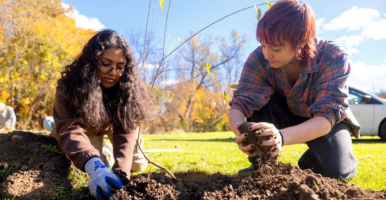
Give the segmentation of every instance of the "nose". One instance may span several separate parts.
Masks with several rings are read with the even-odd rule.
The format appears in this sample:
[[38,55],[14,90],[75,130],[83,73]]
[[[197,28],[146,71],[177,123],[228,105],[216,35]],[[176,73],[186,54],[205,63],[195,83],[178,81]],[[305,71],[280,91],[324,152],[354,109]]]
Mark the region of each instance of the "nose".
[[273,58],[273,54],[272,51],[270,51],[268,47],[264,48],[263,47],[263,52],[264,58],[268,60]]
[[107,74],[115,75],[113,76],[117,75],[117,68],[115,68],[111,67],[110,72]]

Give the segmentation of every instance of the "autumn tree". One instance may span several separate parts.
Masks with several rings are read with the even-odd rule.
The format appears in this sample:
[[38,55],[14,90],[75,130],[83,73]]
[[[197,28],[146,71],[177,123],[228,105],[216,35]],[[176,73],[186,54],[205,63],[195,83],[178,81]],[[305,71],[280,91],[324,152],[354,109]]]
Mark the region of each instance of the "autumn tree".
[[378,94],[377,92],[377,96],[381,97],[382,98],[386,99],[386,90],[381,90]]
[[1,15],[0,20],[0,84],[2,88],[0,100],[14,108],[18,118],[18,129],[33,128],[31,120],[37,112],[44,112],[50,114],[53,106],[54,94],[56,86],[56,82],[59,77],[63,67],[76,57],[84,43],[95,33],[91,30],[76,28],[74,20],[66,16],[66,11],[62,8],[60,0],[34,0],[36,1],[22,0],[15,1],[7,0],[0,0]]
[[159,47],[160,43],[156,38],[155,40],[155,33],[153,32],[148,33],[146,38],[146,40],[144,36],[145,34],[143,31],[135,29],[131,29],[124,35],[127,39],[130,46],[135,54],[136,58],[136,63],[140,66],[144,63],[157,63],[158,60],[160,60],[161,56],[160,54],[161,50]]
[[[242,59],[244,55],[242,54],[245,52],[239,52],[239,54],[236,58],[231,60],[223,65],[222,70],[223,73],[220,73],[219,77],[217,81],[220,82],[223,87],[219,89],[221,90],[225,90],[227,94],[231,94],[232,89],[229,87],[231,83],[238,81],[239,77],[239,73],[241,72],[244,62]],[[230,44],[224,38],[223,40],[222,38],[220,51],[225,55],[229,56],[233,54],[234,50],[233,49],[228,47]],[[241,42],[238,40],[245,39],[243,38],[238,37],[238,32],[236,31],[232,31],[232,36],[233,34],[232,40],[233,40],[231,44],[236,44]]]
[[[210,88],[213,93],[223,93],[215,90],[214,84],[217,80],[217,76],[221,68],[227,63],[240,58],[242,52],[246,41],[246,36],[239,36],[237,32],[233,31],[229,40],[221,36],[213,37],[209,35],[202,38],[197,35],[188,41],[179,52],[173,66],[177,73],[177,78],[184,83],[183,88],[174,91],[173,107],[178,108],[176,112],[183,128],[187,131],[194,131],[195,114],[193,111],[195,103],[199,101],[196,96],[202,87]],[[209,98],[204,96],[201,98]],[[207,113],[203,112],[204,116]]]

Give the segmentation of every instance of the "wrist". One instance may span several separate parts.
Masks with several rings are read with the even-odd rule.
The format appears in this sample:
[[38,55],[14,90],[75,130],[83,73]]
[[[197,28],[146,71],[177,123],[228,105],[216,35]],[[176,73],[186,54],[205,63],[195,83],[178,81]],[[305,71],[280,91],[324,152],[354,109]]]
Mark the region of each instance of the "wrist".
[[281,136],[282,146],[284,146],[284,138],[282,133],[279,129],[279,132]]
[[106,168],[106,167],[99,157],[94,157],[92,158],[88,161],[87,162],[85,165],[85,170],[90,176],[97,170],[102,168]]

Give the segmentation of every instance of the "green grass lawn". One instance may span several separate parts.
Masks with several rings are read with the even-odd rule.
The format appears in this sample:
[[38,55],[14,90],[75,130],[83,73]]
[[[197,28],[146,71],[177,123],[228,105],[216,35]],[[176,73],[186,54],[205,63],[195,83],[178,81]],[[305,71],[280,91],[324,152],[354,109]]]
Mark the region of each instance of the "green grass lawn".
[[[240,151],[235,143],[235,135],[231,132],[215,132],[213,133],[186,133],[172,134],[144,135],[145,143],[144,150],[157,149],[164,149],[183,150],[183,152],[151,152],[147,153],[148,157],[153,161],[169,169],[172,173],[176,173],[192,171],[197,171],[211,174],[219,172],[234,177],[237,171],[250,165],[245,154]],[[374,190],[386,190],[386,142],[381,141],[379,137],[362,137],[360,140],[353,139],[354,150],[354,154],[359,161],[358,173],[354,179],[348,183],[354,184],[358,187]],[[284,146],[280,156],[279,161],[297,166],[297,161],[303,153],[308,148],[306,144],[298,144],[296,145]],[[152,166],[152,172],[161,172],[158,168]],[[144,172],[148,172],[149,168]]]

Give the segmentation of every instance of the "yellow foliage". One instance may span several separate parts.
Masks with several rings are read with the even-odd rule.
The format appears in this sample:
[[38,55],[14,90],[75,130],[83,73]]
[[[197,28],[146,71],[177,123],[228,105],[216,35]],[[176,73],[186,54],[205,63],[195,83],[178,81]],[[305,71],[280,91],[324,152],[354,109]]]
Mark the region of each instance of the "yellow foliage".
[[[0,83],[2,87],[1,99],[13,103],[13,107],[20,106],[20,116],[18,120],[18,125],[22,126],[29,123],[30,117],[35,113],[29,113],[43,104],[45,108],[39,112],[51,113],[56,85],[56,81],[60,77],[60,73],[65,65],[69,64],[80,52],[85,44],[91,36],[96,33],[92,30],[77,28],[74,20],[66,16],[66,11],[62,8],[60,0],[20,0],[16,1],[0,0],[0,10],[2,23],[0,23]],[[30,102],[35,96],[40,95],[43,90],[45,98],[42,102]],[[12,94],[8,93],[12,90]]]
[[10,97],[10,95],[8,91],[4,90],[2,90],[1,93],[0,99],[5,100],[5,99],[9,99]]
[[29,98],[24,98],[26,99],[22,99],[20,103],[20,105],[24,107],[29,104],[31,103],[31,99]]
[[223,95],[222,92],[214,92],[210,89],[206,87],[201,87],[196,93],[194,98],[194,102],[192,107],[192,111],[190,117],[196,121],[196,122],[200,123],[204,126],[210,126],[214,121],[219,120],[225,120],[226,116],[226,105],[224,105]]
[[30,109],[31,108],[26,107],[22,107],[21,109],[20,107],[20,114],[21,116],[25,116],[29,113]]

